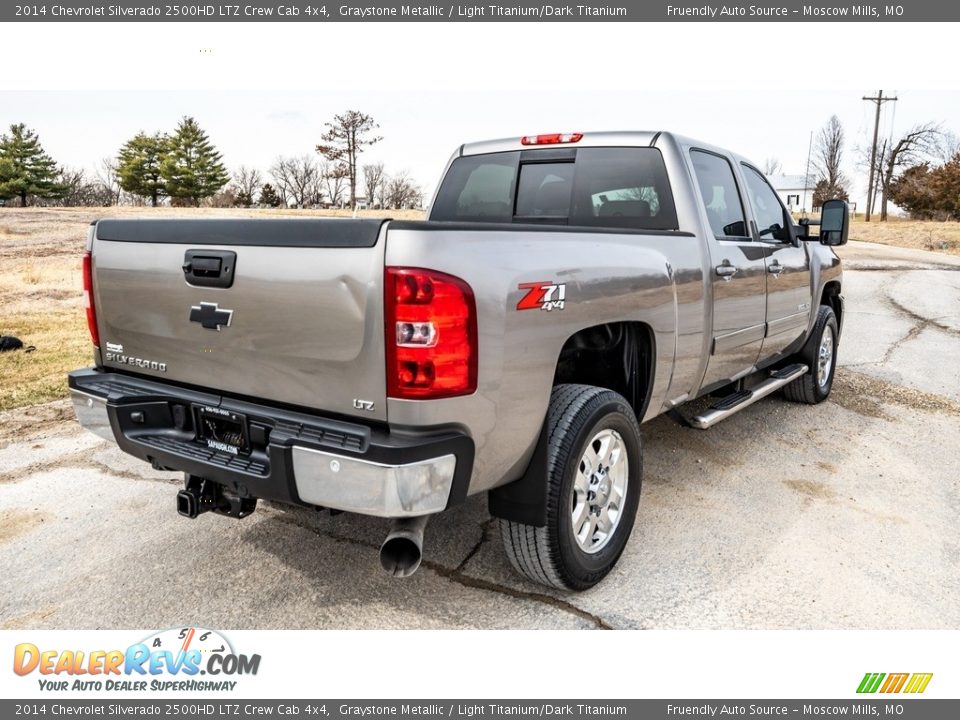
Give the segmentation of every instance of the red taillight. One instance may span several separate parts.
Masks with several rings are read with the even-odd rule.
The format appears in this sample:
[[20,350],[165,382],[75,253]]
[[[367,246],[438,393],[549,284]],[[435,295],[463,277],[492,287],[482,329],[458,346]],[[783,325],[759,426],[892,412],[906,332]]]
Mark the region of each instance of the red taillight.
[[538,145],[553,144],[574,143],[579,141],[583,138],[583,133],[556,133],[552,134],[545,134],[525,136],[521,138],[521,144],[526,145]]
[[385,303],[387,378],[387,394],[391,397],[405,399],[432,399],[469,394],[477,389],[477,339],[476,306],[473,292],[467,283],[456,277],[425,269],[386,268],[385,281]]
[[88,250],[83,257],[82,269],[83,271],[83,287],[87,322],[92,341],[95,347],[99,348],[100,344],[93,294],[92,267],[92,253]]

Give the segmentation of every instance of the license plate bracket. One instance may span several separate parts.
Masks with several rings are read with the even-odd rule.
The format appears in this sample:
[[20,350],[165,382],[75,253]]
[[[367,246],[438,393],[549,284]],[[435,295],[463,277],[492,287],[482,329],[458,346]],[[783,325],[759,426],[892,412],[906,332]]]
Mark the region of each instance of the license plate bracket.
[[249,426],[245,415],[214,407],[202,406],[196,408],[197,418],[197,439],[211,449],[235,455],[248,455],[250,451],[250,441]]

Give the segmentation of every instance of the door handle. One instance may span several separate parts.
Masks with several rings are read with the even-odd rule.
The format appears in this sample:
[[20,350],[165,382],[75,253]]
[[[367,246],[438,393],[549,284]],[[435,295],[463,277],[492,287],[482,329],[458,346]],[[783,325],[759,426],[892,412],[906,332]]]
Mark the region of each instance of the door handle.
[[784,271],[784,267],[777,262],[775,262],[767,266],[767,271],[773,274],[777,277]]
[[726,279],[728,279],[738,272],[739,268],[736,267],[729,264],[723,264],[716,266],[715,270],[717,275]]

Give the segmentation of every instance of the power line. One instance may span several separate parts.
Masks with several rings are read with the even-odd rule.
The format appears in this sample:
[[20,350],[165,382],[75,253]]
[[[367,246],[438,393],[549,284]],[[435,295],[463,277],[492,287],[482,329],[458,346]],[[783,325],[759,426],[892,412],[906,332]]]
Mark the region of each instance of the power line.
[[898,97],[884,97],[881,89],[876,97],[863,97],[862,100],[872,102],[876,104],[875,122],[872,145],[869,173],[867,200],[867,205],[865,215],[865,221],[869,222],[871,217],[871,212],[875,198],[875,192],[874,179],[876,167],[876,156],[881,107],[885,102],[897,102]]

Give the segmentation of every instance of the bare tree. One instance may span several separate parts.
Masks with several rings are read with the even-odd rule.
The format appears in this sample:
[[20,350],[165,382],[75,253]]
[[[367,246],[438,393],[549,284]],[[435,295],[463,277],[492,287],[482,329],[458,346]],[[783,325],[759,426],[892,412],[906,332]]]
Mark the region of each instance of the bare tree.
[[263,183],[262,175],[258,169],[241,165],[233,174],[232,188],[231,188],[237,203],[246,207],[250,207],[259,193],[261,187]]
[[383,184],[385,176],[384,165],[381,161],[373,164],[363,165],[363,171],[365,190],[368,200],[371,206],[374,204],[378,189]]
[[951,131],[942,131],[937,153],[935,159],[941,163],[946,163],[950,162],[960,154],[960,136]]
[[97,179],[88,179],[86,171],[65,166],[58,169],[57,182],[63,195],[58,198],[38,199],[36,203],[45,206],[76,207],[103,207],[110,206],[113,202],[113,196],[112,191]]
[[382,137],[370,134],[379,127],[372,117],[356,110],[350,110],[340,115],[336,115],[332,122],[325,123],[327,129],[322,138],[322,143],[316,146],[316,151],[332,162],[341,164],[345,170],[345,175],[349,180],[349,200],[351,208],[355,206],[357,178],[357,158],[366,146],[370,146],[380,141]]
[[249,207],[252,203],[246,205],[246,200],[239,197],[237,188],[231,184],[214,195],[202,200],[202,207],[227,208],[240,206]]
[[379,208],[383,209],[387,209],[387,192],[390,180],[390,176],[385,173],[377,189],[376,198],[376,203]]
[[814,142],[812,161],[813,166],[817,173],[816,181],[818,186],[821,190],[822,200],[847,197],[846,186],[847,180],[841,169],[845,139],[844,130],[837,115],[833,115],[819,131]]
[[84,170],[63,166],[59,172],[58,182],[62,189],[63,193],[62,197],[57,199],[56,204],[60,204],[65,207],[73,207],[85,205],[84,197],[86,194],[87,183]]
[[347,177],[347,172],[345,167],[341,164],[323,160],[320,164],[320,174],[326,195],[331,205],[336,206],[342,204]]
[[764,169],[763,171],[766,176],[770,176],[780,174],[782,169],[782,165],[778,158],[772,157],[768,157],[764,162]]
[[321,179],[319,167],[313,158],[307,154],[297,157],[278,157],[269,172],[273,178],[278,189],[286,204],[302,208],[319,201],[321,194]]
[[422,197],[422,192],[419,186],[409,177],[409,173],[405,170],[390,178],[386,184],[387,188],[386,193],[386,205],[392,208],[401,209],[417,205]]
[[120,182],[120,178],[117,172],[118,168],[116,159],[112,157],[107,157],[102,159],[95,169],[97,182],[109,191],[111,195],[111,200],[110,204],[116,205],[120,205],[123,191]]
[[938,125],[930,123],[914,126],[897,140],[885,140],[877,157],[878,164],[877,171],[881,203],[881,222],[888,219],[888,204],[892,188],[900,169],[909,167],[928,157],[936,155],[941,146],[942,132]]

